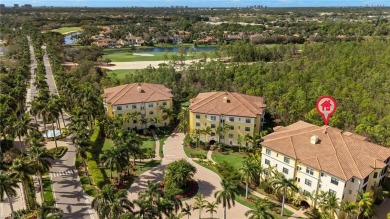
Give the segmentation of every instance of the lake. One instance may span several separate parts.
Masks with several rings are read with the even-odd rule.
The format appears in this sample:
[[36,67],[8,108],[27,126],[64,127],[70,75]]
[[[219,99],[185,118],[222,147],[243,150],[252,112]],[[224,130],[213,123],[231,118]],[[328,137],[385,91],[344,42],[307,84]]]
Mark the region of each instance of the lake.
[[[173,52],[177,52],[179,51],[179,47],[175,47],[165,48],[158,47],[137,49],[137,47],[135,47],[135,49],[131,52],[138,53],[158,53]],[[219,48],[215,46],[203,46],[201,47],[185,47],[187,53],[188,52],[189,52],[191,48],[194,52],[206,51],[204,52],[216,50]],[[111,50],[106,50],[105,49],[104,54],[123,53],[125,51],[122,49],[109,49]],[[128,51],[132,51],[130,49],[129,47],[128,50]]]
[[77,33],[72,33],[65,36],[64,39],[64,45],[72,45],[77,39],[78,38],[74,37],[80,34],[80,32],[75,32]]

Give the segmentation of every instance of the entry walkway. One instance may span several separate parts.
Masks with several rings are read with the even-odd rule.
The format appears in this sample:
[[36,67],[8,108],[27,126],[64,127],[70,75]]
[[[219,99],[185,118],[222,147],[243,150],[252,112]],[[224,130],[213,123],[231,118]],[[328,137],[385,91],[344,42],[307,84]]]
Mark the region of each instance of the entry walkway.
[[[221,178],[215,173],[199,165],[190,159],[186,157],[182,144],[185,136],[183,133],[179,133],[173,132],[167,139],[163,147],[164,157],[161,165],[154,168],[140,175],[135,181],[129,190],[128,199],[133,200],[138,199],[138,193],[146,188],[147,182],[149,180],[156,182],[162,180],[166,165],[177,160],[184,159],[188,161],[197,168],[197,172],[193,178],[199,183],[199,192],[202,193],[207,201],[215,201],[214,194],[217,191],[222,189],[220,184]],[[249,208],[240,204],[241,203],[236,202],[235,206],[227,210],[227,217],[233,219],[246,218],[245,213]],[[223,209],[220,204],[214,217],[219,218],[223,218]],[[198,211],[194,210],[189,218],[199,218]],[[209,213],[206,213],[204,209],[201,217],[209,217]],[[193,205],[194,199],[190,199],[186,201],[189,204]]]

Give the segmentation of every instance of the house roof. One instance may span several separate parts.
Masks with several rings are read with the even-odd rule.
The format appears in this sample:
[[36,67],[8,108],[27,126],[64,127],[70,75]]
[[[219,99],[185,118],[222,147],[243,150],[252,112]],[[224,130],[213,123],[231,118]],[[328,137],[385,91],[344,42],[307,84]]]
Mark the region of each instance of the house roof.
[[[364,137],[349,132],[345,132],[339,129],[326,126],[321,127],[301,121],[300,121],[286,127],[279,127],[272,133],[264,137],[262,144],[266,147],[298,160],[302,163],[306,165],[330,174],[346,181],[352,177],[363,179],[371,173],[375,169],[381,169],[386,166],[385,162],[390,156],[390,149],[376,144],[365,141]],[[319,139],[316,144],[312,144],[310,140],[315,135]]]
[[253,96],[232,92],[209,92],[205,93],[201,93],[195,98],[190,101],[189,111],[196,113],[198,113],[221,115],[227,115],[247,117],[255,117],[258,115],[262,114],[266,106],[262,97]]
[[104,89],[103,97],[107,103],[114,105],[129,104],[134,103],[147,102],[151,102],[165,100],[169,100],[173,98],[173,96],[170,89],[161,84],[139,83],[132,83]]

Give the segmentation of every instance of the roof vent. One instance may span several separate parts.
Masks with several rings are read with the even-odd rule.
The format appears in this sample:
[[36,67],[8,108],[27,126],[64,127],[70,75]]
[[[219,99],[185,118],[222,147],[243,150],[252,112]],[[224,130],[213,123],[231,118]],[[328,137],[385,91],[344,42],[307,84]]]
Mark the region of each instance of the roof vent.
[[229,101],[229,100],[228,96],[224,96],[223,101],[224,103],[228,103]]
[[138,93],[142,93],[143,91],[143,90],[141,86],[138,86],[137,89]]
[[320,138],[316,135],[312,135],[314,136],[311,136],[310,141],[310,143],[314,145],[318,143],[319,139]]

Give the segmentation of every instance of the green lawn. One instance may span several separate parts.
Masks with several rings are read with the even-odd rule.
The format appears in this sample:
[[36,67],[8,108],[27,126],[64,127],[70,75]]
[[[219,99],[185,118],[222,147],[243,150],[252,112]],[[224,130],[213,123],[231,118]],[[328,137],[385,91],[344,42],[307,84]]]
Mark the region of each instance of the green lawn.
[[[128,51],[115,53],[107,54],[103,55],[103,59],[109,58],[112,62],[123,62],[144,61],[157,61],[172,60],[172,56],[175,55],[179,56],[179,52],[170,52],[162,53],[164,52],[146,53],[139,53],[140,54],[150,54],[154,56],[148,56],[134,55],[132,54],[138,52],[136,50],[132,53]],[[193,58],[192,56],[186,56],[186,60],[190,59],[194,59]]]
[[107,74],[109,77],[121,79],[125,78],[126,75],[129,75],[140,71],[141,70],[131,69],[119,69],[115,70],[107,71]]
[[82,28],[80,27],[61,27],[63,28],[55,29],[54,29],[50,31],[57,32],[58,32],[62,34],[67,34],[73,32],[77,32],[82,31]]
[[204,150],[200,148],[196,148],[194,149],[188,146],[184,147],[184,150],[187,156],[190,157],[194,157],[190,155],[196,155],[200,154],[206,156],[207,156],[207,151]]
[[[150,148],[154,150],[155,150],[156,144],[155,146],[155,142],[153,138],[148,138],[144,137],[143,139],[142,137],[143,143],[144,144],[140,147],[143,149],[146,148]],[[105,139],[104,144],[102,150],[103,151],[112,149],[114,146],[114,142],[110,139]]]
[[136,162],[136,169],[135,174],[138,176],[142,174],[142,173],[147,171],[161,164],[161,160],[149,160],[151,161],[143,162],[145,161],[140,162]]
[[162,159],[164,156],[163,151],[163,147],[165,142],[168,137],[169,136],[160,136],[159,142],[160,144],[160,149],[159,154]]
[[45,201],[52,202],[52,201],[55,202],[54,195],[53,197],[52,185],[51,181],[49,177],[45,177],[44,176],[43,181],[44,197]]
[[88,178],[85,174],[84,172],[79,170],[78,172],[79,174],[80,180],[82,184],[83,189],[86,194],[92,197],[96,197],[96,196],[98,193],[98,188],[97,190],[96,186],[90,185],[90,182]]
[[230,164],[236,168],[240,168],[242,165],[243,160],[245,156],[244,154],[241,154],[230,152],[227,154],[221,154],[217,152],[214,151],[212,155],[212,158],[215,162],[219,163],[223,163],[221,162],[225,161]]
[[109,150],[113,148],[114,146],[114,144],[112,140],[110,139],[108,139],[106,138],[103,145],[102,151]]

